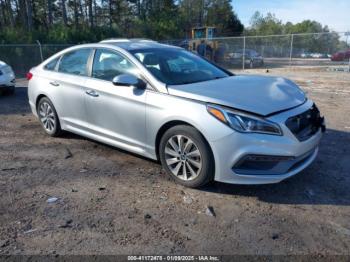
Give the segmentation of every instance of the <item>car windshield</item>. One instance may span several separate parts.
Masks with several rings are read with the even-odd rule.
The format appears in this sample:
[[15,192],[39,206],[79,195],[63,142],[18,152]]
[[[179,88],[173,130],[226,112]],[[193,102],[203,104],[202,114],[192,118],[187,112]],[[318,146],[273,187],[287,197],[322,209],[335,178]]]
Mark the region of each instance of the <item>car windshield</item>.
[[181,49],[169,48],[153,48],[149,49],[139,49],[130,51],[148,70],[152,75],[162,82],[168,85],[180,85],[217,79],[230,76],[230,74],[219,68],[202,58],[190,52]]

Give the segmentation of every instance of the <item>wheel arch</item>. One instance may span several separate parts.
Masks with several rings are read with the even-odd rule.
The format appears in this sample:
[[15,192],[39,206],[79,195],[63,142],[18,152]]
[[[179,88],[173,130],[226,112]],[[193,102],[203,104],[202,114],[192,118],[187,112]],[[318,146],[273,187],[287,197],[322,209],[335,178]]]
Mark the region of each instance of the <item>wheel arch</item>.
[[38,109],[38,105],[40,100],[44,97],[47,97],[49,99],[47,95],[43,94],[39,94],[36,99],[35,101],[35,105],[36,111]]

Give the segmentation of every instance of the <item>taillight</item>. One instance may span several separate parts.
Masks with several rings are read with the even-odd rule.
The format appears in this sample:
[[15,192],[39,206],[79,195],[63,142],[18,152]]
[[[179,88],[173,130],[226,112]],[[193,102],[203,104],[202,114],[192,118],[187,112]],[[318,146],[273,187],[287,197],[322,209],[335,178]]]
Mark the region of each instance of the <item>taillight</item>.
[[32,79],[33,75],[31,72],[29,72],[26,74],[26,78],[28,81]]

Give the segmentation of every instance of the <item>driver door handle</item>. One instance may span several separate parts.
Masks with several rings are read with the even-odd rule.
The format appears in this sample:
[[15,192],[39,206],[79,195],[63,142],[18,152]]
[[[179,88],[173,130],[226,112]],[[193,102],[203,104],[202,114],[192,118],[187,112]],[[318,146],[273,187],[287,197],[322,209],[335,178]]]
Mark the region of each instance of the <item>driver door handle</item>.
[[88,90],[87,89],[86,94],[93,97],[98,97],[99,95],[96,91],[92,90]]

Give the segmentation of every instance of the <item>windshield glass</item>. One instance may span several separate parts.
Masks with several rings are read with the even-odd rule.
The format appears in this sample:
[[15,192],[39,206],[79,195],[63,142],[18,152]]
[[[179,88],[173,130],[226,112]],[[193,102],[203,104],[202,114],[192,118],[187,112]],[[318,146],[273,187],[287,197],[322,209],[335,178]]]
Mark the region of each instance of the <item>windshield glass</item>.
[[190,52],[181,49],[169,48],[151,48],[153,49],[132,50],[130,51],[148,70],[152,75],[162,82],[168,85],[180,85],[217,79],[230,76],[229,74],[202,58]]

